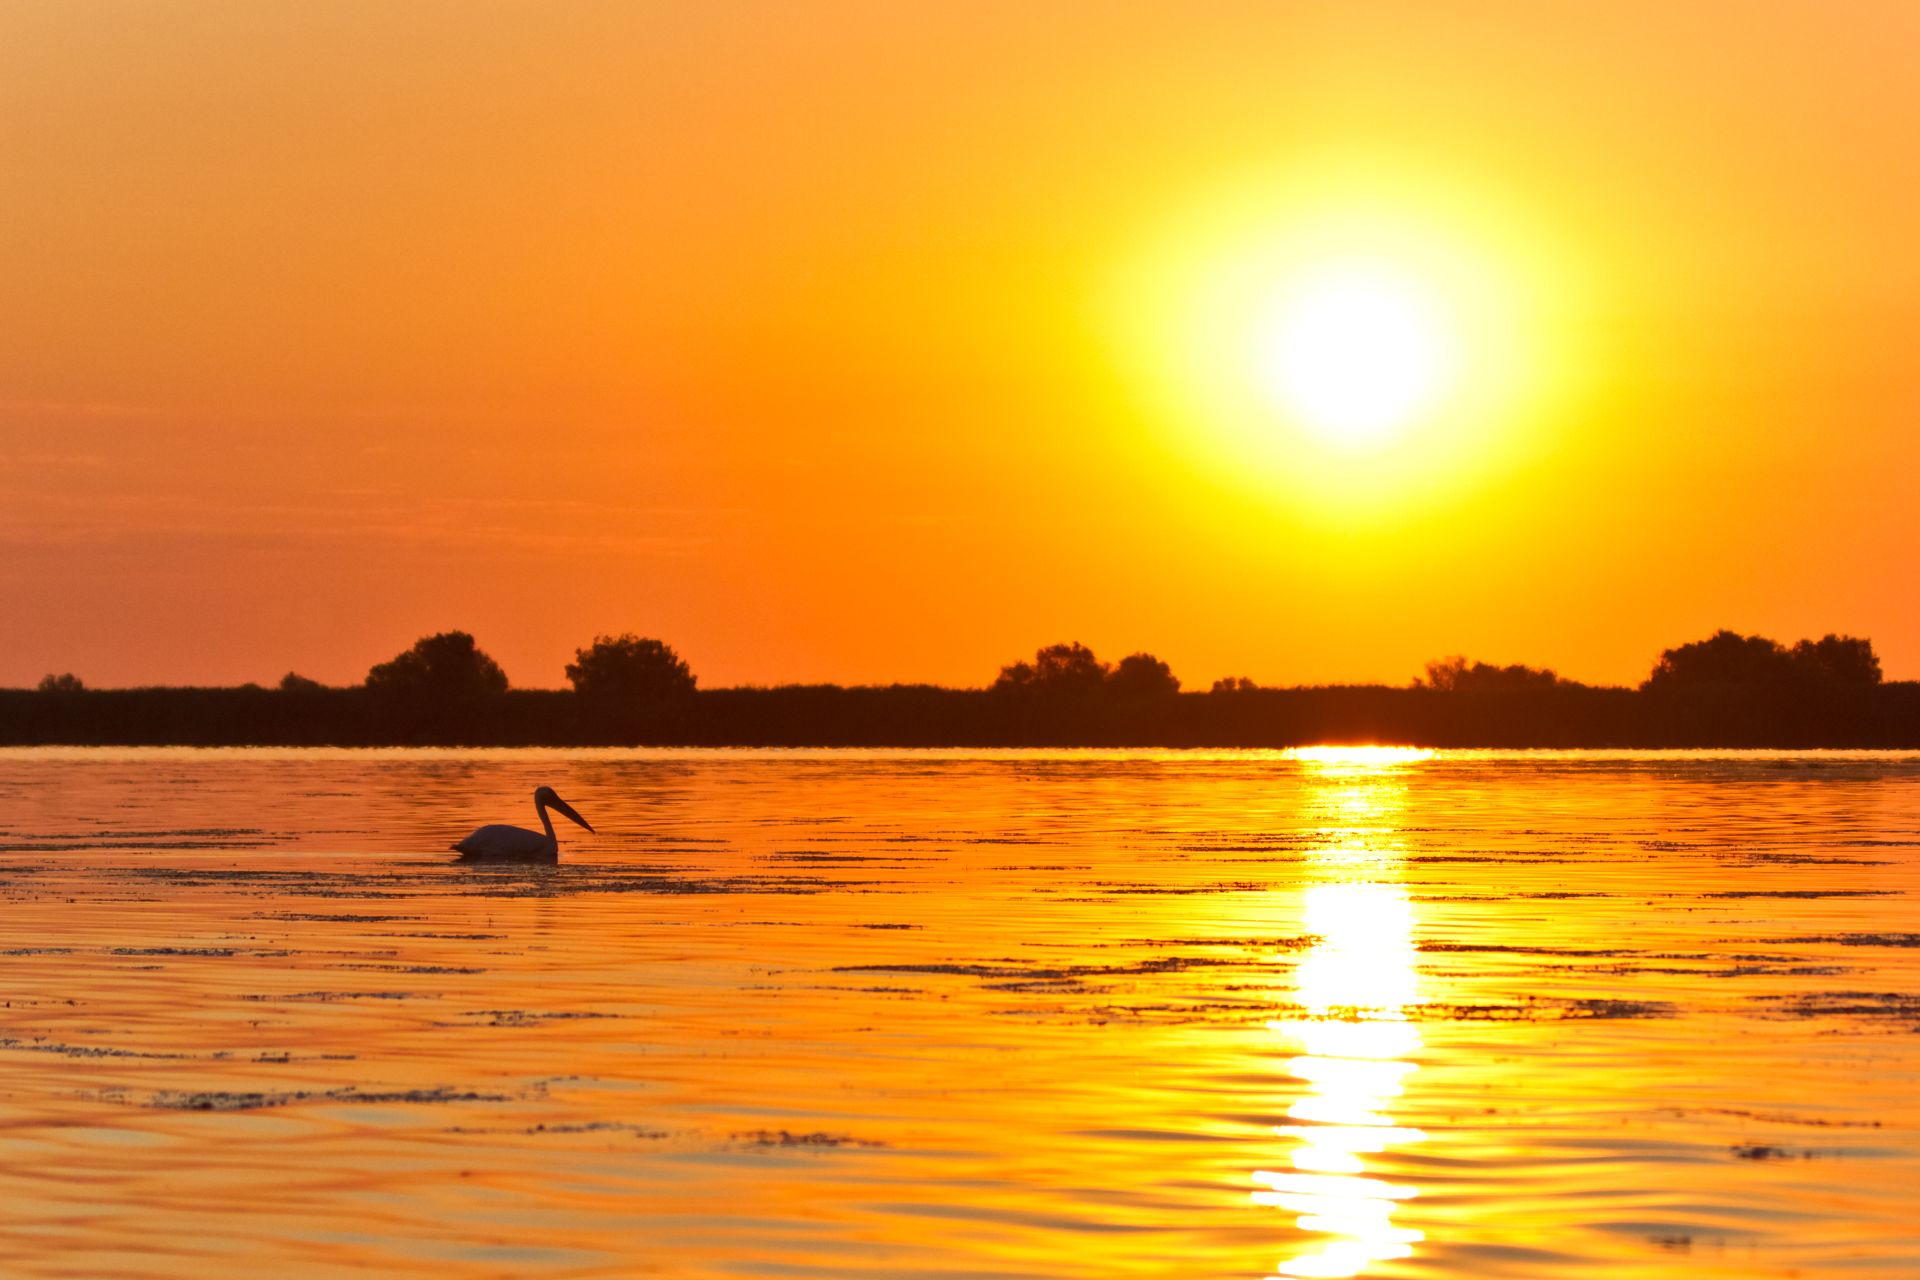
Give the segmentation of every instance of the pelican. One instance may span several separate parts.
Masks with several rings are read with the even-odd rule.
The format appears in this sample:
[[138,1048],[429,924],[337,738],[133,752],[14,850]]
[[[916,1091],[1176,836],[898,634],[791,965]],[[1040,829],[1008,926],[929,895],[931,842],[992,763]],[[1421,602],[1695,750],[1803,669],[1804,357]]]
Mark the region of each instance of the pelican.
[[534,792],[534,800],[545,834],[509,825],[494,824],[481,827],[451,847],[462,855],[461,861],[558,861],[558,842],[548,810],[553,809],[591,833],[594,829],[548,786],[541,786]]

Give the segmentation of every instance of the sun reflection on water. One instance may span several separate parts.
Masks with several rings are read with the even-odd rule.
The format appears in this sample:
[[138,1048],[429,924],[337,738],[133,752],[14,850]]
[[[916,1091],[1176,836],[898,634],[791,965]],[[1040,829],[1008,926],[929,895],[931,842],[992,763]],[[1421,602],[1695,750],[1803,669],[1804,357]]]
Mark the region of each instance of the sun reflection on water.
[[[1399,809],[1402,787],[1389,776],[1399,765],[1426,755],[1378,749],[1343,749],[1300,758],[1328,788],[1322,805],[1343,829],[1329,832],[1338,842],[1319,861],[1331,878],[1305,890],[1303,929],[1318,940],[1297,969],[1297,997],[1302,1017],[1268,1024],[1303,1050],[1287,1063],[1287,1072],[1307,1086],[1276,1131],[1293,1142],[1289,1171],[1255,1171],[1255,1201],[1294,1213],[1299,1228],[1317,1238],[1277,1267],[1279,1276],[1354,1278],[1374,1263],[1407,1257],[1423,1234],[1393,1221],[1399,1204],[1417,1194],[1413,1187],[1369,1174],[1365,1158],[1423,1138],[1421,1131],[1394,1123],[1391,1112],[1421,1046],[1420,1032],[1405,1011],[1419,999],[1412,902],[1403,887],[1369,878],[1383,873],[1392,859],[1377,846],[1382,827]],[[1364,818],[1370,831],[1352,830]],[[1356,833],[1373,838],[1356,844]]]
[[1324,777],[1332,777],[1357,772],[1377,775],[1388,767],[1430,759],[1436,754],[1431,749],[1407,746],[1349,746],[1328,745],[1290,748],[1285,755],[1308,764]]

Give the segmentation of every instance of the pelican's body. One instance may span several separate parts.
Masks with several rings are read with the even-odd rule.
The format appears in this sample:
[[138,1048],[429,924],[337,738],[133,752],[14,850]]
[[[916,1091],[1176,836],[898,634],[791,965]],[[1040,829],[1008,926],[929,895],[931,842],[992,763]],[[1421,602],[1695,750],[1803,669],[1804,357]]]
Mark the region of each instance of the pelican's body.
[[533,795],[543,831],[536,831],[503,824],[494,824],[481,827],[451,847],[462,855],[462,861],[497,861],[556,862],[558,857],[558,842],[548,810],[553,809],[590,832],[592,827],[549,787],[541,786]]

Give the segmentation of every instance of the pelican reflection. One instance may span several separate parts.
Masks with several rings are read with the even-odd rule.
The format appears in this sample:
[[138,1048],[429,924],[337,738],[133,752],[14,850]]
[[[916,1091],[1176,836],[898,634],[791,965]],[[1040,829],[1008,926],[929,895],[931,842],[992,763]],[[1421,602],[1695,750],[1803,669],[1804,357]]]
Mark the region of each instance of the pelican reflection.
[[1330,845],[1319,861],[1329,879],[1304,891],[1303,930],[1319,940],[1298,966],[1296,994],[1302,1017],[1269,1024],[1301,1050],[1285,1068],[1306,1087],[1276,1131],[1291,1142],[1288,1169],[1255,1171],[1255,1201],[1291,1212],[1309,1240],[1299,1252],[1279,1264],[1277,1274],[1289,1277],[1356,1277],[1374,1263],[1407,1257],[1423,1234],[1396,1222],[1395,1213],[1416,1189],[1369,1171],[1366,1158],[1421,1139],[1421,1131],[1394,1122],[1393,1108],[1421,1046],[1420,1032],[1405,1011],[1419,1000],[1412,903],[1403,886],[1381,880],[1399,858],[1382,845],[1401,806],[1402,784],[1390,775],[1410,756],[1383,752],[1302,759],[1324,791],[1316,800],[1335,825],[1325,830]]

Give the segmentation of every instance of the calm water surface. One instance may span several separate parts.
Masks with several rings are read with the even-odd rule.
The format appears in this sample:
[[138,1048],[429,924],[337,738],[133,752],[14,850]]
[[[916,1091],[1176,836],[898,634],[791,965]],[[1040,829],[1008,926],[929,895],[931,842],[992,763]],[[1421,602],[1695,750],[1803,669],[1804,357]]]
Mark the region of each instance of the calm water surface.
[[[1864,755],[1212,754],[0,751],[0,1271],[25,1276],[311,1275],[797,1277],[1907,1277],[1920,1266],[1920,758]],[[482,821],[532,822],[531,789],[552,783],[601,833],[565,829],[557,869],[453,867],[444,848]]]

